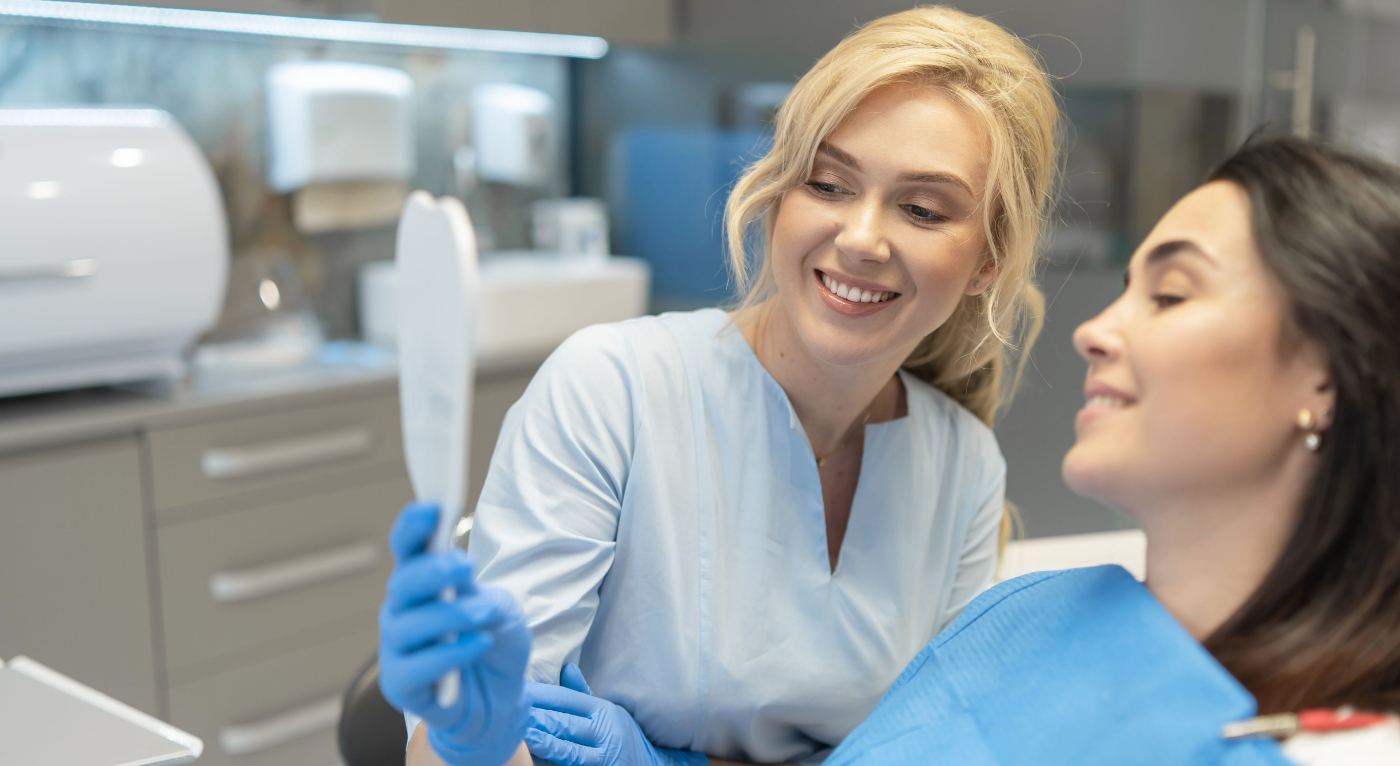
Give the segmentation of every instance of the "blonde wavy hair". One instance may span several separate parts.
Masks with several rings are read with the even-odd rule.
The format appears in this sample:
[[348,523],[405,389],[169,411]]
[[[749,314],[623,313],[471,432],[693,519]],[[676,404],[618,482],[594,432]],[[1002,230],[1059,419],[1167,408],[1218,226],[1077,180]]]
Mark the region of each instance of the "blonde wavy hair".
[[[725,205],[725,227],[731,269],[741,296],[737,308],[742,322],[777,291],[767,254],[781,195],[807,181],[820,143],[875,89],[894,83],[926,84],[940,89],[978,118],[990,137],[986,196],[981,207],[988,248],[986,255],[996,265],[991,287],[978,296],[964,296],[948,321],[925,337],[903,364],[905,369],[943,390],[991,426],[998,405],[1009,398],[1041,325],[1044,299],[1034,280],[1041,240],[1050,209],[1061,155],[1060,110],[1050,76],[1043,71],[1034,53],[1020,40],[995,23],[944,6],[919,7],[875,20],[851,33],[798,81],[776,114],[774,143],[766,154],[746,169]],[[750,233],[760,219],[764,224],[759,258],[750,254]],[[1019,357],[1015,376],[1002,373],[1014,355]]]

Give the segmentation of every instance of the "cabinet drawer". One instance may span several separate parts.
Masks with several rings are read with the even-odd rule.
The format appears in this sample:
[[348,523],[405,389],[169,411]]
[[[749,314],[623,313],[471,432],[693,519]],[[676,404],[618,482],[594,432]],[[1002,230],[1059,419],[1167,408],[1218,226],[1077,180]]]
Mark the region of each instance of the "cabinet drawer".
[[397,397],[379,397],[367,400],[260,415],[177,428],[153,429],[149,435],[155,511],[159,512],[198,502],[238,495],[250,491],[281,486],[316,477],[354,476],[357,471],[374,464],[403,462]]
[[377,638],[373,631],[363,631],[169,688],[171,723],[202,738],[205,750],[199,761],[200,766],[329,766],[340,763],[335,733],[341,699],[354,674],[374,654]]
[[279,640],[295,640],[295,636],[322,626],[360,618],[372,626],[391,566],[386,535],[399,508],[413,496],[407,480],[399,480],[349,488],[319,496],[157,527],[157,544],[167,666],[173,677],[186,676],[193,664]]
[[148,573],[148,546],[142,512],[139,445],[130,437],[0,458],[0,654],[6,657],[24,654],[147,713],[158,714]]

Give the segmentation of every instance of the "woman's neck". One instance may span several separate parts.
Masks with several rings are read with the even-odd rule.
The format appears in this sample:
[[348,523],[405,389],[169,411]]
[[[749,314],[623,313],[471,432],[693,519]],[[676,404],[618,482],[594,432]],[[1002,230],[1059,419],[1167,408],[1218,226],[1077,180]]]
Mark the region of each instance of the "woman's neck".
[[900,388],[894,376],[904,356],[897,352],[872,363],[846,366],[829,364],[812,355],[781,308],[770,302],[755,309],[751,321],[741,322],[741,331],[761,363],[787,394],[816,454],[825,454],[839,448],[860,421],[879,422],[897,416]]
[[1132,514],[1141,519],[1148,539],[1146,585],[1156,598],[1199,641],[1211,635],[1239,610],[1261,584],[1279,558],[1292,533],[1311,472],[1302,455],[1268,479],[1229,491],[1160,499]]

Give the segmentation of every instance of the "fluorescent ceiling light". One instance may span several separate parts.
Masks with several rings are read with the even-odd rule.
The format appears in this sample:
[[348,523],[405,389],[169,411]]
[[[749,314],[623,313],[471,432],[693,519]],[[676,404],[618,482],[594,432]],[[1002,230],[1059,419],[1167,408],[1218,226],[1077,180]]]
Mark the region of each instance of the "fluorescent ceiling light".
[[561,56],[597,59],[606,54],[609,45],[602,37],[430,26],[315,18],[47,0],[0,0],[0,17],[16,17],[74,22],[221,32],[276,37],[431,48]]

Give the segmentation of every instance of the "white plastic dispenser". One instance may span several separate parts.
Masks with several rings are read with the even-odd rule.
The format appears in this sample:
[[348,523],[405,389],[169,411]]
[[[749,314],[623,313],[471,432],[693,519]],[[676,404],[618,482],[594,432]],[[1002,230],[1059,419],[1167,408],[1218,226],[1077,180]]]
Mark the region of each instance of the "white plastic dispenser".
[[276,191],[293,193],[293,218],[298,229],[310,233],[384,225],[397,220],[415,168],[414,126],[412,108],[413,81],[407,73],[397,69],[344,62],[314,61],[285,63],[271,66],[267,73],[269,156],[268,184]]
[[540,187],[548,184],[556,144],[553,100],[548,94],[533,88],[505,83],[492,83],[477,86],[472,92],[471,105],[472,138],[475,151],[476,175],[480,180],[526,187]]

